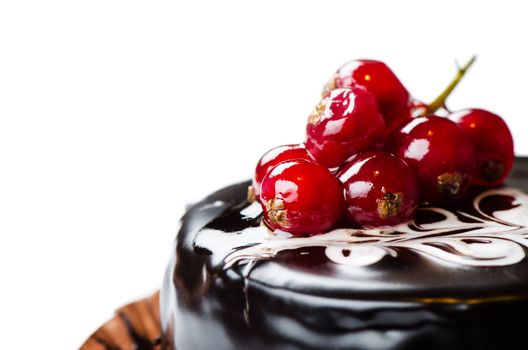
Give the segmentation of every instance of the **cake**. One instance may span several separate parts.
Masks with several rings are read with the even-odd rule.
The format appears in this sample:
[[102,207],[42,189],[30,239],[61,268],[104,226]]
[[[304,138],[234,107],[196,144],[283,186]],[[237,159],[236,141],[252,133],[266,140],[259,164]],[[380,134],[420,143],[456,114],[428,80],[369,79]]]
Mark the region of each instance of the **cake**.
[[[376,61],[364,60],[343,66],[326,87],[322,99],[308,119],[306,143],[272,150],[259,161],[254,179],[221,189],[193,206],[184,214],[160,293],[161,344],[162,350],[241,349],[291,350],[326,349],[391,350],[400,349],[525,349],[522,318],[528,314],[528,158],[513,158],[512,136],[500,117],[476,108],[447,118],[431,115],[444,105],[456,82],[429,105],[415,103],[388,67]],[[457,82],[473,62],[474,58],[458,71]]]
[[[524,318],[528,311],[528,260],[526,254],[528,227],[528,158],[516,160],[516,166],[505,188],[487,190],[451,209],[419,209],[415,226],[405,228],[405,234],[388,233],[390,240],[382,239],[393,255],[365,247],[357,251],[339,242],[343,235],[339,232],[325,240],[314,236],[281,246],[265,239],[267,228],[260,226],[258,207],[246,201],[247,182],[226,187],[193,206],[184,216],[161,291],[161,318],[163,333],[163,349],[425,349],[524,349]],[[350,236],[363,242],[378,241],[383,235],[368,231],[352,231]],[[425,242],[416,237],[405,243],[395,243],[391,237],[409,234],[425,237]]]

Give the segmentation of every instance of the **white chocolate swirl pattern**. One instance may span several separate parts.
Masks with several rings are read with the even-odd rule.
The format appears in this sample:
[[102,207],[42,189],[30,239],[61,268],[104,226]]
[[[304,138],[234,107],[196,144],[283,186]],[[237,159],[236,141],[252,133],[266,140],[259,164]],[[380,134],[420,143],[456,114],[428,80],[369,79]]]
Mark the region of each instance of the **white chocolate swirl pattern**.
[[[511,188],[486,190],[473,199],[471,210],[463,211],[431,207],[419,208],[420,214],[431,214],[439,219],[428,222],[416,221],[389,228],[375,229],[338,229],[322,234],[306,237],[295,237],[283,232],[271,232],[264,226],[247,228],[241,231],[232,232],[210,229],[201,229],[194,242],[195,247],[205,248],[211,252],[213,264],[223,264],[224,268],[253,261],[273,258],[278,252],[307,247],[324,247],[327,258],[335,263],[356,266],[368,266],[376,263],[386,256],[397,258],[399,249],[411,250],[430,258],[454,264],[478,267],[483,266],[502,266],[515,264],[525,258],[526,253],[524,248],[528,248],[528,196],[520,190]],[[508,208],[492,211],[484,209],[486,200],[494,197],[499,197],[508,202]],[[242,215],[255,218],[261,213],[259,205],[254,204],[241,211]]]

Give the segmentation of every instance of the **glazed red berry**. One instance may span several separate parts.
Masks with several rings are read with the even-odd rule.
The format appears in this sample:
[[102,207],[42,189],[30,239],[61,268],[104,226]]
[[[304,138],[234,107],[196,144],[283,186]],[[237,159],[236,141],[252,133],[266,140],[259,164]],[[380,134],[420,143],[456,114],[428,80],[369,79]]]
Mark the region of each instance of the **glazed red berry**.
[[269,170],[278,164],[287,160],[300,159],[304,159],[311,160],[305,147],[304,144],[294,144],[290,145],[284,145],[273,148],[264,154],[260,159],[256,167],[251,189],[249,189],[254,192],[249,194],[250,200],[252,196],[258,199],[260,192],[260,188],[262,180]]
[[353,225],[367,227],[391,226],[411,220],[414,216],[419,200],[418,186],[416,178],[411,168],[402,160],[386,152],[366,152],[350,159],[340,171],[338,176],[344,185],[346,213],[347,220]]
[[326,168],[312,161],[301,159],[282,162],[270,170],[264,178],[261,185],[260,202],[263,209],[265,221],[270,228],[283,230],[295,235],[305,235],[323,233],[333,227],[341,219],[343,208],[343,188],[341,182]]
[[426,116],[413,119],[392,135],[387,145],[387,149],[410,165],[418,178],[420,196],[422,201],[429,203],[445,202],[462,196],[470,185],[474,170],[474,154],[473,147],[469,138],[462,129],[454,122],[446,118],[435,116]]
[[390,68],[384,63],[379,61],[363,59],[350,61],[338,69],[323,91],[323,95],[336,88],[359,86],[364,88],[368,91],[373,94],[379,106],[379,109],[384,118],[386,126],[389,130],[393,130],[405,121],[411,118],[411,112],[412,102],[410,94]]
[[386,132],[384,121],[377,108],[377,104],[373,95],[360,87],[334,89],[327,96],[323,98],[313,111],[308,120],[306,146],[309,152],[317,162],[329,168],[340,167],[348,158],[357,153],[364,151],[381,149],[384,143]]
[[475,155],[476,165],[473,183],[477,185],[493,186],[502,184],[510,172],[514,161],[514,147],[512,135],[507,125],[501,117],[488,111],[480,109],[467,109],[451,114],[450,119],[456,121],[469,136],[475,149]]

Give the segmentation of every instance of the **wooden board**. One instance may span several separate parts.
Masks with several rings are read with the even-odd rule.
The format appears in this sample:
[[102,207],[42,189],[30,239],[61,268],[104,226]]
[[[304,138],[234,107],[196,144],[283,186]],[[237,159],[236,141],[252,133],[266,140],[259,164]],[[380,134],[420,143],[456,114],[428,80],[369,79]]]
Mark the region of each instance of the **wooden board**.
[[148,298],[137,301],[127,305],[117,310],[115,316],[109,321],[100,327],[95,333],[91,335],[81,347],[80,350],[160,350],[161,332],[160,328],[159,307],[159,292]]

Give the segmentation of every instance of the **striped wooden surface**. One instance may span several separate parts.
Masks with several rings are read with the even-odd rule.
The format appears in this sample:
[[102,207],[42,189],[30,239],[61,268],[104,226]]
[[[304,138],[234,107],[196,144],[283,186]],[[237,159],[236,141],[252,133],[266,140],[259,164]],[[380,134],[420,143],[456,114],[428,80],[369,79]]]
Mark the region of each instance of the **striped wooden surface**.
[[109,321],[99,328],[95,333],[91,335],[81,347],[80,350],[160,350],[160,337],[161,333],[160,329],[159,310],[159,292],[156,293],[148,298],[137,301],[127,305],[117,310],[114,318]]

